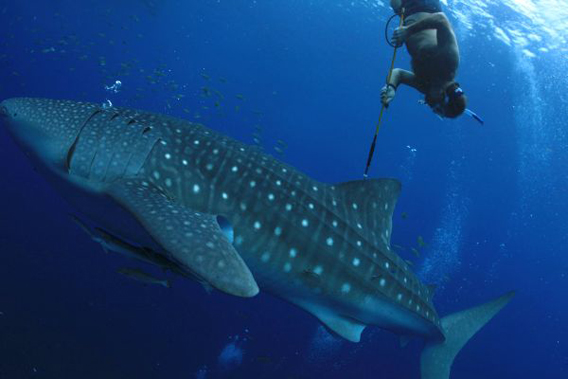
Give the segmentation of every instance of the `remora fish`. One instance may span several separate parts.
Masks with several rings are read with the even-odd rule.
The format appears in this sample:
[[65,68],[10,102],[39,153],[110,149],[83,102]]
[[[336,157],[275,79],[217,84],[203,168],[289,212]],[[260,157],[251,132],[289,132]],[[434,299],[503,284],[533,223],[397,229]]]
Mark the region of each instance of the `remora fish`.
[[83,221],[72,214],[71,219],[96,242],[100,244],[105,252],[113,251],[121,254],[126,257],[138,260],[158,266],[165,271],[169,270],[179,274],[177,265],[170,261],[163,255],[157,253],[148,248],[141,247],[133,245],[123,240],[108,233],[101,229],[96,227],[92,229]]
[[120,268],[117,272],[125,276],[145,284],[160,285],[167,288],[171,288],[171,284],[169,280],[163,279],[159,279],[139,269],[125,268]]
[[[249,297],[258,294],[257,280],[263,289],[292,303],[314,315],[331,330],[349,341],[358,342],[365,326],[375,325],[406,337],[417,336],[427,340],[421,358],[422,379],[448,379],[453,359],[467,341],[511,300],[512,292],[480,306],[439,318],[432,303],[433,290],[419,281],[403,260],[390,249],[390,241],[393,210],[400,191],[400,182],[390,179],[356,181],[332,185],[322,184],[252,147],[240,143],[200,125],[162,115],[122,108],[101,109],[97,104],[45,99],[17,98],[1,102],[0,111],[12,135],[38,168],[82,214],[113,235],[149,247],[178,265],[180,271],[190,273],[220,290],[235,295]],[[232,232],[233,240],[220,228],[220,222]]]

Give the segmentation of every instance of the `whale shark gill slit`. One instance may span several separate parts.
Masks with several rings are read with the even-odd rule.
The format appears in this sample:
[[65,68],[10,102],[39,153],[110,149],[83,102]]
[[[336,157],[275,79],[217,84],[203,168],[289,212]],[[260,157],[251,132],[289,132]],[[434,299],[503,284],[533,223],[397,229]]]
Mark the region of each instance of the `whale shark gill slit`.
[[79,129],[79,130],[71,146],[68,151],[66,158],[66,164],[65,168],[68,173],[71,171],[71,162],[73,158],[79,138],[80,138],[81,134],[91,119],[101,112],[101,110],[97,109],[88,117]]

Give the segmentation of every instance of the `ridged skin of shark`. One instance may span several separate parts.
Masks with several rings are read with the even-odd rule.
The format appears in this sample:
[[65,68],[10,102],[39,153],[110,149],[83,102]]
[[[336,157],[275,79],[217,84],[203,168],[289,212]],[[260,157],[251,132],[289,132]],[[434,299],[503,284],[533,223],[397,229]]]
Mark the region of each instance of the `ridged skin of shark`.
[[[1,104],[15,126],[10,129],[18,141],[52,169],[102,191],[120,181],[130,180],[123,185],[151,187],[173,203],[189,210],[225,218],[234,230],[234,246],[262,288],[303,308],[315,315],[331,329],[349,340],[357,341],[365,325],[376,325],[403,334],[418,335],[431,339],[443,339],[440,322],[431,301],[432,291],[420,281],[390,248],[391,216],[401,187],[397,181],[388,179],[350,182],[334,185],[320,183],[253,147],[241,143],[198,124],[157,114],[121,108],[102,109],[97,104],[58,100],[19,98],[5,101]],[[224,275],[224,263],[220,261],[209,265],[209,270],[219,269],[218,275]],[[177,215],[172,213],[158,221],[166,228]]]

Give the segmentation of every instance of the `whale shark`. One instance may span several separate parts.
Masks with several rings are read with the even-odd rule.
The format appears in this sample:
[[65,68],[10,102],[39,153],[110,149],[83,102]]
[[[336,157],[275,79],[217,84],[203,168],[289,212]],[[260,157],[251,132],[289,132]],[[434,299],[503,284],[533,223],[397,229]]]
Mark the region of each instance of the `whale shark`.
[[96,237],[104,246],[150,262],[234,296],[252,297],[262,290],[296,305],[316,317],[328,330],[351,342],[359,342],[366,326],[375,326],[395,333],[403,338],[418,337],[425,341],[420,362],[421,379],[448,379],[453,360],[465,343],[510,301],[515,293],[509,292],[484,304],[440,318],[432,302],[434,287],[421,282],[406,262],[391,249],[392,216],[402,186],[397,180],[387,178],[359,180],[335,184],[321,183],[253,146],[246,145],[199,124],[155,113],[118,107],[104,108],[94,103],[34,98],[12,98],[0,103],[1,121],[35,167],[78,212],[83,219],[97,231]]

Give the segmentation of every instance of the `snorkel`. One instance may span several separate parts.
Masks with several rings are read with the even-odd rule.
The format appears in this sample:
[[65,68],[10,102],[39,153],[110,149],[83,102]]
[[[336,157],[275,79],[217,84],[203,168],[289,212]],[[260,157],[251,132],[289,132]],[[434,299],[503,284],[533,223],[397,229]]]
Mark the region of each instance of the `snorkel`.
[[478,122],[482,125],[484,125],[484,121],[481,117],[471,110],[467,108],[466,108],[464,112],[464,113],[472,118]]

